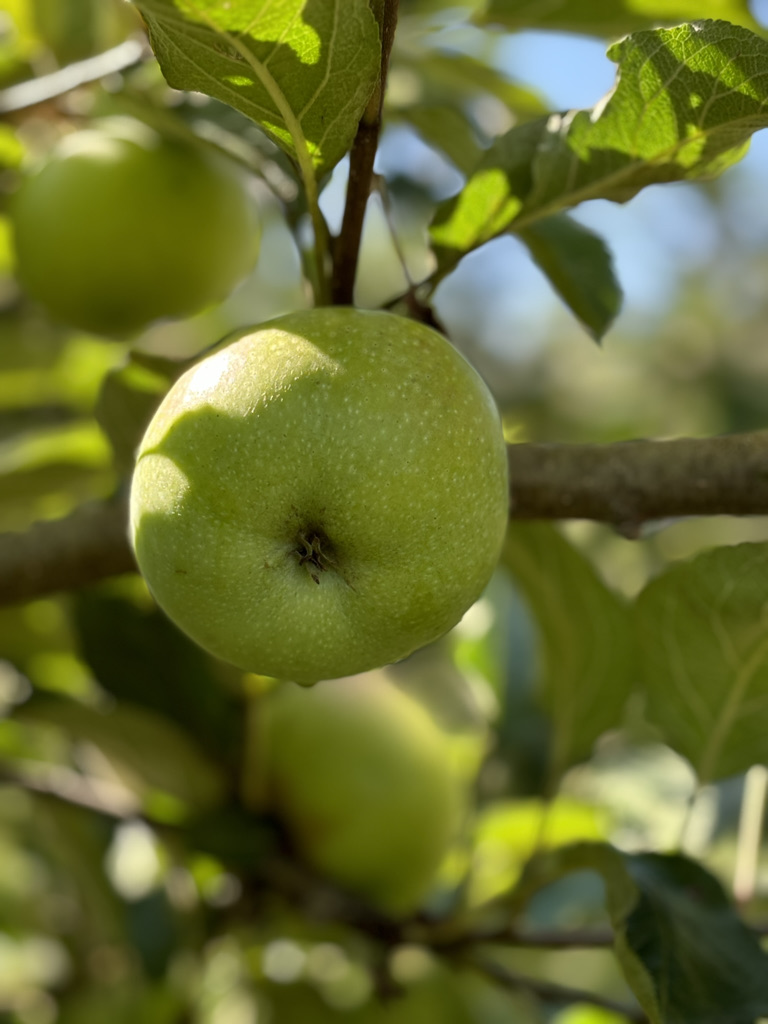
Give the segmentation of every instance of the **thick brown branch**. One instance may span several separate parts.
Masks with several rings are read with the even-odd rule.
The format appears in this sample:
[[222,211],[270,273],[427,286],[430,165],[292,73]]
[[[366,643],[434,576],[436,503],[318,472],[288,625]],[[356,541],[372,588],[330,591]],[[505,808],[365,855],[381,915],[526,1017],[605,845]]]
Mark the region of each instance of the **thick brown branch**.
[[25,533],[0,534],[0,604],[8,604],[62,590],[69,590],[136,569],[127,538],[126,512],[123,504],[110,502],[84,505],[64,519],[38,523]]
[[374,163],[380,133],[382,108],[389,60],[397,22],[399,0],[380,0],[376,6],[381,35],[381,68],[379,81],[360,122],[350,155],[350,162],[346,201],[341,230],[335,241],[332,287],[332,302],[337,305],[352,305],[364,218],[371,187]]
[[[663,441],[640,440],[607,445],[525,444],[509,445],[511,518],[519,519],[588,519],[611,524],[630,536],[638,536],[644,522],[687,516],[720,515],[768,515],[768,431],[712,438]],[[0,606],[61,590],[76,588],[135,568],[128,542],[125,507],[114,503],[87,505],[63,520],[40,523],[24,534],[0,534]]]
[[520,444],[508,447],[513,518],[528,519],[587,519],[610,523],[632,537],[645,521],[703,515],[768,515],[768,431],[703,439],[682,439],[666,441],[639,440],[607,445]]

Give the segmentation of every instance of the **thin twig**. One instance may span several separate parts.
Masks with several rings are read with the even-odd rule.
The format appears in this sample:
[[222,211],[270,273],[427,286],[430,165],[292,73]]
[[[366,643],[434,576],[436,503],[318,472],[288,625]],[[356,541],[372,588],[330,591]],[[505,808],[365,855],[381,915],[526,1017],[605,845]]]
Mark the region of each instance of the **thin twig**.
[[424,942],[437,951],[448,951],[454,949],[463,949],[481,944],[490,944],[518,948],[558,950],[563,949],[599,949],[612,948],[614,941],[614,931],[610,928],[591,928],[560,930],[550,929],[541,929],[534,931],[521,931],[511,926],[503,926],[454,934],[443,937],[439,934],[427,935],[423,938]]
[[17,787],[39,796],[45,797],[90,811],[113,820],[123,820],[135,818],[139,811],[139,802],[129,791],[104,780],[84,775],[62,766],[52,765],[37,765],[34,772],[20,765],[13,768],[4,763],[0,768],[0,785],[9,785]]
[[335,242],[333,253],[334,261],[332,284],[332,301],[338,305],[352,305],[364,218],[371,189],[374,164],[382,121],[382,110],[388,67],[397,21],[399,0],[383,0],[380,13],[381,55],[381,67],[379,81],[360,122],[350,154],[349,177],[341,231]]
[[645,1013],[639,1007],[628,1005],[589,991],[565,986],[528,976],[500,964],[491,958],[476,953],[461,959],[463,963],[477,971],[486,975],[501,985],[512,990],[527,992],[548,1003],[563,1004],[586,1003],[623,1015],[630,1021],[640,1024],[647,1024],[648,1019]]
[[84,85],[97,81],[111,74],[123,71],[142,62],[150,53],[145,40],[132,38],[98,55],[69,65],[47,75],[12,86],[0,92],[0,115],[16,112],[56,98]]

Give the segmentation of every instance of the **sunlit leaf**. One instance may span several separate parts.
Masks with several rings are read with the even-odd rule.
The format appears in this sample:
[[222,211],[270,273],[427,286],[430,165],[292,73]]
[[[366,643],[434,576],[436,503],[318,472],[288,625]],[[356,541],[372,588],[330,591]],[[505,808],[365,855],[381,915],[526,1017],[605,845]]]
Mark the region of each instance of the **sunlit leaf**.
[[520,231],[520,235],[536,263],[547,276],[555,290],[596,340],[601,339],[612,323],[621,306],[622,292],[614,271],[611,253],[603,239],[565,214],[559,214],[535,222]]
[[18,72],[29,59],[37,55],[42,47],[39,37],[30,0],[0,0],[0,18],[2,18],[2,29],[0,33],[0,82]]
[[491,147],[460,194],[439,207],[431,231],[443,272],[451,267],[464,253],[506,230],[520,230],[534,221],[590,199],[602,198],[624,203],[644,187],[656,183],[713,178],[744,156],[752,133],[768,125],[768,43],[747,30],[724,22],[704,21],[672,29],[638,32],[613,45],[607,53],[620,67],[615,89],[593,109],[557,114],[512,129]]
[[4,499],[0,512],[0,529],[11,530],[22,529],[36,518],[53,517],[64,514],[81,501],[97,497],[106,497],[114,487],[115,479],[111,464],[111,453],[105,438],[94,422],[80,421],[29,432],[25,435],[0,442],[0,490]]
[[2,324],[2,344],[0,348],[0,409],[20,409],[40,405],[59,405],[90,413],[104,375],[115,362],[115,352],[101,340],[84,335],[74,335],[64,340],[59,333],[20,321],[10,325]]
[[606,823],[595,807],[563,797],[548,804],[541,800],[505,800],[492,803],[479,813],[474,828],[473,847],[467,900],[472,907],[496,898],[510,890],[517,881],[526,863],[536,852],[555,848],[581,840],[599,840],[606,836]]
[[650,717],[662,730],[667,743],[690,760],[702,781],[708,781],[741,772],[753,764],[767,762],[765,715],[768,710],[768,630],[766,598],[768,571],[768,544],[747,544],[719,548],[672,567],[648,585],[637,601],[644,686],[648,697]]
[[551,525],[540,523],[514,523],[509,528],[501,562],[509,570],[530,606],[540,633],[543,665],[539,682],[539,698],[552,720],[553,765],[556,774],[589,755],[596,739],[605,731],[618,725],[632,685],[635,656],[630,610],[623,600],[603,583],[590,563]]
[[[25,154],[25,147],[15,131],[11,126],[0,124],[0,168],[17,168],[21,163]],[[0,6],[0,14],[3,12]]]
[[378,29],[367,0],[284,0],[279,5],[266,0],[135,0],[147,23],[152,45],[167,81],[176,88],[202,92],[223,101],[256,121],[283,149],[303,164],[307,158],[319,174],[330,170],[349,149],[359,121],[378,78],[380,61]]
[[554,3],[543,4],[540,0],[486,0],[474,20],[482,24],[494,23],[511,30],[530,29],[551,29],[614,38],[642,29],[676,25],[684,22],[702,18],[721,19],[756,30],[760,27],[751,14],[747,0],[610,0],[558,0]]
[[626,1019],[624,1015],[584,1003],[579,1003],[571,1006],[557,1014],[551,1019],[551,1024],[626,1024]]

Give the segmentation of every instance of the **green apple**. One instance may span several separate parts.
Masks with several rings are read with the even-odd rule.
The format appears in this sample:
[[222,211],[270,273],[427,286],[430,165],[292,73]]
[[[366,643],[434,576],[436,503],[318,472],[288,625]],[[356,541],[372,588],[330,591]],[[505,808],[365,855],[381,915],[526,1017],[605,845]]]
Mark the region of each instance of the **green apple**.
[[420,904],[461,821],[464,784],[452,761],[448,737],[423,707],[380,672],[330,681],[309,690],[287,682],[265,697],[260,729],[256,739],[266,805],[283,822],[300,856],[317,872],[367,900],[380,911],[396,917],[413,911]]
[[246,331],[181,376],[162,402],[140,445],[131,490],[131,534],[138,565],[158,603],[183,630],[208,651],[246,670],[305,683],[353,674],[399,660],[450,630],[482,592],[498,560],[508,514],[507,460],[500,419],[488,389],[473,368],[442,335],[420,324],[388,313],[326,308],[295,313]]
[[23,183],[11,208],[18,278],[23,288],[46,308],[51,317],[73,326],[100,334],[121,336],[135,332],[158,318],[188,316],[224,298],[253,265],[258,252],[258,226],[240,171],[219,154],[200,145],[168,139],[143,123],[123,117],[104,120],[62,139],[43,166]]

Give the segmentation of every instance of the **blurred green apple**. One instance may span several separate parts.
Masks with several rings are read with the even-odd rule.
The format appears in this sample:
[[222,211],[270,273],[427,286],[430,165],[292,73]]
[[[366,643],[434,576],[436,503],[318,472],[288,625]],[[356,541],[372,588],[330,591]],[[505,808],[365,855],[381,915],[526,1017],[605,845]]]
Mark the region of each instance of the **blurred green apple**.
[[328,681],[309,690],[286,682],[265,697],[259,732],[254,741],[262,768],[265,803],[285,825],[301,857],[320,874],[364,898],[380,911],[396,917],[414,911],[422,900],[459,825],[463,806],[464,783],[453,765],[449,736],[437,725],[425,708],[380,672]]
[[258,226],[240,171],[217,153],[200,145],[168,139],[141,122],[122,117],[103,120],[62,139],[43,166],[23,183],[11,206],[18,278],[25,291],[43,305],[51,317],[75,327],[105,335],[122,336],[137,331],[158,318],[188,316],[225,297],[254,264],[258,251]]
[[360,672],[399,660],[448,631],[482,592],[497,562],[508,516],[507,461],[499,415],[483,380],[443,336],[423,325],[387,313],[327,308],[295,313],[244,332],[183,375],[164,399],[141,442],[131,490],[131,535],[139,567],[160,606],[194,640],[220,658],[254,672],[306,683]]

